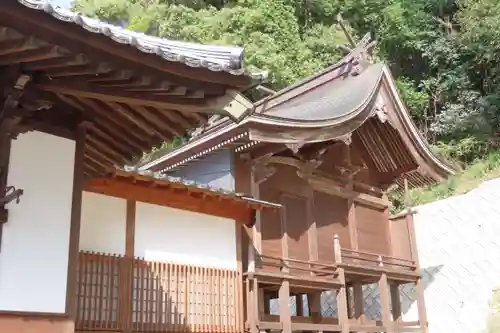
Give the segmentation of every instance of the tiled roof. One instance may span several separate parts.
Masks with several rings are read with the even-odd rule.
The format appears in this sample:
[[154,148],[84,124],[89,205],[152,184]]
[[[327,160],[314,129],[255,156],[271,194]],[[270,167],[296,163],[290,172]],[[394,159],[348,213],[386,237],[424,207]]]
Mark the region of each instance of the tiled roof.
[[248,195],[243,193],[240,193],[212,186],[191,181],[178,177],[174,177],[166,175],[160,172],[154,172],[146,170],[145,171],[141,171],[133,167],[127,167],[115,170],[115,176],[126,177],[147,181],[159,181],[168,184],[174,184],[185,188],[193,192],[204,192],[216,196],[241,201],[245,201],[251,204],[272,208],[281,208],[280,204],[259,200],[255,199]]
[[72,11],[51,5],[48,0],[16,0],[21,4],[27,7],[35,10],[42,11],[61,21],[75,24],[90,32],[107,36],[115,42],[132,46],[145,53],[151,54],[155,54],[169,61],[182,63],[188,66],[204,68],[214,71],[224,71],[234,75],[244,75],[249,76],[256,80],[263,80],[267,75],[266,73],[260,73],[252,74],[246,71],[243,64],[243,58],[244,50],[240,47],[231,47],[211,45],[206,45],[194,43],[174,41],[164,38],[155,37],[129,30],[116,26],[91,18],[84,16]]

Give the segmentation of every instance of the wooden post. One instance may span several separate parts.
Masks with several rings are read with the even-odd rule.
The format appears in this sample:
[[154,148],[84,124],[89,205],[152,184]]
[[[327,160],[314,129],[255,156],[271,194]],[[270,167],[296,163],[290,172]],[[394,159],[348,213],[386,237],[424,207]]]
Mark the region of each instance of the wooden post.
[[258,289],[258,280],[252,277],[248,277],[246,281],[247,297],[247,317],[249,329],[250,333],[258,333],[259,318]]
[[338,234],[335,234],[334,237],[334,256],[335,264],[338,264],[342,262],[341,249],[339,238]]
[[345,278],[342,278],[344,283],[337,291],[337,295],[336,299],[337,303],[337,314],[342,333],[350,333],[349,326],[348,308],[347,299],[347,291],[345,283]]
[[417,310],[418,308],[419,323],[421,328],[421,332],[423,333],[427,333],[428,331],[428,323],[425,303],[424,288],[421,276],[419,277],[415,284],[416,290]]
[[[384,271],[380,276],[378,284],[380,295],[381,304],[382,322],[386,333],[390,333],[394,332],[393,328],[393,324],[391,319],[391,315],[389,297],[389,286],[387,276]],[[379,267],[383,267],[382,257],[379,255]]]
[[296,315],[299,316],[303,316],[304,313],[303,308],[303,298],[302,294],[298,294],[295,296],[296,300]]
[[[347,292],[346,286],[345,275],[343,268],[338,268],[338,276],[341,283],[341,287],[336,291],[337,309],[337,314],[342,333],[349,333],[349,319],[348,315]],[[336,233],[334,236],[334,253],[335,263],[338,264],[342,263],[341,249],[339,237]]]
[[70,220],[70,227],[68,260],[67,283],[66,306],[66,312],[74,321],[76,318],[77,304],[78,301],[77,294],[78,287],[77,282],[77,275],[79,251],[79,244],[81,221],[81,215],[83,188],[84,172],[84,157],[86,134],[86,123],[82,123],[77,127],[74,159],[73,182],[72,205]]
[[[8,174],[9,162],[11,147],[11,139],[6,131],[5,133],[0,133],[0,199],[4,194],[7,188]],[[8,212],[4,205],[0,205],[0,250],[1,252],[2,238],[2,234],[3,224],[7,222],[8,216]]]
[[391,303],[392,307],[392,314],[393,320],[394,322],[398,322],[402,321],[402,311],[400,293],[399,289],[399,285],[393,282],[390,286]]
[[307,294],[309,313],[314,323],[319,323],[321,320],[321,292],[317,291],[319,292],[315,292]]
[[279,306],[280,320],[282,327],[282,333],[291,333],[291,317],[289,305],[290,295],[290,284],[288,280],[283,280],[280,287],[279,292]]
[[121,261],[120,274],[119,293],[123,297],[119,298],[118,311],[120,317],[121,323],[119,327],[123,328],[125,333],[130,332],[132,328],[132,318],[133,282],[134,274],[133,265],[135,250],[134,251],[135,243],[135,233],[136,211],[136,202],[132,200],[127,200],[126,209],[126,219],[125,258]]

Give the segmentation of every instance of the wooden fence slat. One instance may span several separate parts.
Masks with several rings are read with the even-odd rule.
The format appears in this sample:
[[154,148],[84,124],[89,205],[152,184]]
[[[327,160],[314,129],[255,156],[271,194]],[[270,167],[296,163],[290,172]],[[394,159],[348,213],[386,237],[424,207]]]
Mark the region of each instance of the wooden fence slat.
[[76,329],[90,331],[167,332],[214,333],[237,333],[243,330],[242,305],[242,278],[240,273],[231,270],[143,260],[143,258],[130,258],[114,254],[105,254],[81,251],[79,255],[78,271],[77,306]]

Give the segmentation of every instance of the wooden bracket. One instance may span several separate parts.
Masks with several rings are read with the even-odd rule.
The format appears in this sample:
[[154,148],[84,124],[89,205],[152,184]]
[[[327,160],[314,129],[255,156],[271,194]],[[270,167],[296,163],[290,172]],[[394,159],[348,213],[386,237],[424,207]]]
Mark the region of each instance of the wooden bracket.
[[277,168],[273,166],[268,165],[270,159],[272,155],[273,154],[268,154],[252,161],[252,165],[251,166],[253,170],[255,176],[254,180],[256,184],[260,184],[265,181],[273,175],[277,170]]

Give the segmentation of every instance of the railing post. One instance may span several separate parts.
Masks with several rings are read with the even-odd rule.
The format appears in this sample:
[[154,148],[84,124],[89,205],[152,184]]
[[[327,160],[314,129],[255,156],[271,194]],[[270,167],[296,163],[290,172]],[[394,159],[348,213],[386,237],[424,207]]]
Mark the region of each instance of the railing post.
[[338,234],[335,234],[334,237],[334,259],[336,264],[342,262],[341,249],[339,238]]

